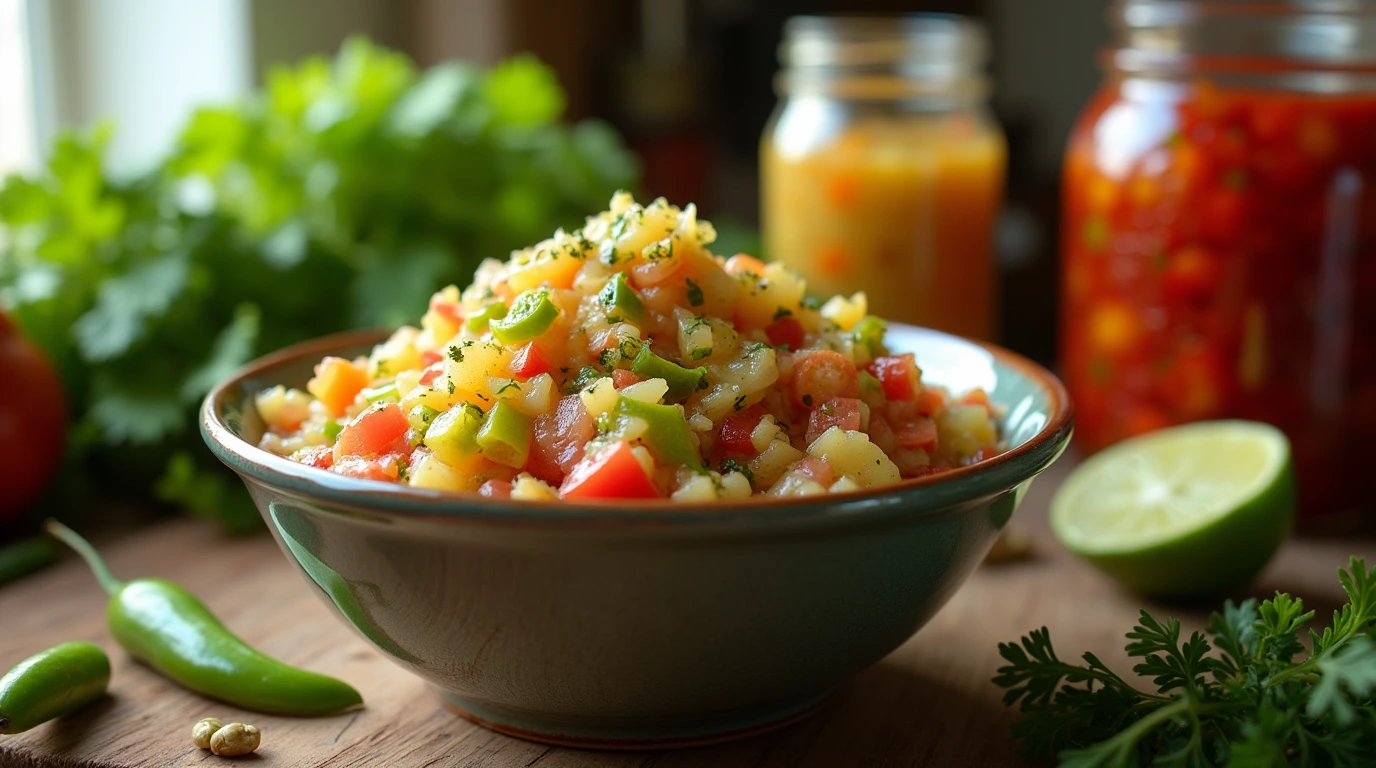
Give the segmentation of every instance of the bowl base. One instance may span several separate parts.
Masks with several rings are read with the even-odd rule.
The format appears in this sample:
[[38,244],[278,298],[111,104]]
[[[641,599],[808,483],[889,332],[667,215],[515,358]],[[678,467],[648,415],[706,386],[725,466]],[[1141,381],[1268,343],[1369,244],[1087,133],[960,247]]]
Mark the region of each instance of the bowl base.
[[679,721],[673,723],[638,724],[634,723],[599,725],[572,724],[565,721],[534,719],[494,710],[454,694],[439,691],[446,705],[464,718],[497,732],[526,740],[553,745],[586,749],[632,751],[673,749],[705,746],[744,739],[791,725],[809,717],[819,710],[830,692],[789,703],[732,713],[730,717]]

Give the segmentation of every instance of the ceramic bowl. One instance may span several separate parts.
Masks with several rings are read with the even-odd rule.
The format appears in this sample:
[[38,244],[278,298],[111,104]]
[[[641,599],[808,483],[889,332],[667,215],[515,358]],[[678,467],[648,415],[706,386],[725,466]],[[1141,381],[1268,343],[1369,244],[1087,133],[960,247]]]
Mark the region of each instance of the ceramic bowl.
[[208,395],[202,409],[201,432],[215,454],[242,477],[283,552],[341,619],[399,665],[429,681],[458,713],[499,731],[544,742],[589,747],[635,749],[709,743],[754,734],[804,717],[847,677],[879,661],[918,631],[975,569],[1035,477],[1062,453],[1072,430],[1072,406],[1061,384],[1044,369],[1008,351],[924,329],[894,325],[887,340],[892,349],[915,352],[927,379],[959,390],[980,385],[1008,410],[1001,427],[1011,450],[982,463],[876,490],[803,499],[688,506],[665,503],[575,504],[502,502],[349,478],[292,462],[256,448],[263,427],[253,410],[252,394],[276,384],[302,387],[321,356],[362,354],[384,336],[363,331],[323,338],[263,357],[230,377]]

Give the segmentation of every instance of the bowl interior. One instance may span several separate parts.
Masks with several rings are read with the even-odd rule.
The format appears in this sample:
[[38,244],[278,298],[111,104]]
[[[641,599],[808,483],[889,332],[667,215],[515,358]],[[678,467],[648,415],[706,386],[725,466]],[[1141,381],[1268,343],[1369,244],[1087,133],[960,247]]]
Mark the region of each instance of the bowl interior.
[[[886,343],[893,352],[913,352],[926,380],[958,392],[980,386],[1005,410],[999,427],[1009,450],[991,459],[932,476],[917,478],[884,489],[832,495],[827,498],[876,496],[895,489],[931,487],[920,506],[931,507],[965,500],[1011,488],[1040,472],[1061,453],[1071,431],[1072,409],[1064,389],[1052,374],[1012,352],[932,330],[894,323],[890,327]],[[325,354],[349,357],[365,353],[386,335],[379,331],[357,331],[316,339],[272,354],[250,364],[211,391],[202,410],[202,433],[218,457],[249,479],[363,508],[385,508],[395,511],[430,513],[460,513],[493,508],[485,499],[481,505],[468,497],[346,477],[302,465],[256,448],[265,428],[252,406],[254,394],[275,385],[303,388],[315,365]],[[593,505],[555,505],[532,502],[507,502],[505,508],[540,507],[565,515],[620,509],[642,517],[648,513],[642,505],[609,503]],[[778,505],[807,506],[808,502],[763,499],[746,503],[702,505],[713,512]],[[665,515],[676,518],[683,510],[701,516],[688,505],[664,505]]]

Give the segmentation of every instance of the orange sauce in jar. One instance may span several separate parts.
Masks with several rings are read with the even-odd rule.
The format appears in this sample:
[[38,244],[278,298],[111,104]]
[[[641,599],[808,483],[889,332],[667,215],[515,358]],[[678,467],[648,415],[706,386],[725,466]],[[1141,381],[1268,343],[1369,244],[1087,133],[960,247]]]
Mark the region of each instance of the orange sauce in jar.
[[1006,159],[1005,139],[984,105],[987,88],[982,72],[987,46],[982,26],[957,16],[917,15],[900,17],[798,17],[787,22],[781,56],[785,66],[777,85],[782,98],[761,143],[762,215],[766,253],[804,276],[817,295],[867,293],[871,311],[893,319],[977,338],[993,338],[997,319],[993,246],[994,225],[1002,198]]
[[970,115],[956,114],[897,121],[860,122],[844,129],[835,139],[808,151],[796,152],[769,140],[762,149],[763,217],[767,252],[804,276],[812,290],[821,295],[866,291],[871,312],[900,321],[986,339],[994,335],[996,316],[992,233],[1003,190],[1006,148],[997,128]]

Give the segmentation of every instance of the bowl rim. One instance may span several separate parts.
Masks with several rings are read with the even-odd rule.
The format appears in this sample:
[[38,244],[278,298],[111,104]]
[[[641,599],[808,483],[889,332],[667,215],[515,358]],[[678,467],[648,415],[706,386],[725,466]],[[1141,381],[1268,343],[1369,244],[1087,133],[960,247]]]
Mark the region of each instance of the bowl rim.
[[[373,345],[390,336],[390,330],[358,329],[318,337],[274,351],[247,363],[214,386],[201,402],[199,423],[201,435],[216,457],[246,479],[305,497],[322,499],[360,512],[418,519],[444,519],[491,522],[534,522],[580,524],[591,522],[649,524],[759,521],[775,517],[850,515],[867,509],[900,505],[911,513],[938,513],[956,504],[988,497],[1009,490],[1038,474],[1058,458],[1068,445],[1074,422],[1074,405],[1062,382],[1043,366],[1000,346],[909,324],[890,323],[890,328],[907,328],[938,335],[983,349],[1000,364],[1015,370],[1046,394],[1048,419],[1038,432],[1022,444],[981,462],[880,487],[800,498],[755,497],[734,501],[680,503],[663,500],[649,505],[643,500],[604,500],[596,502],[497,500],[470,493],[438,491],[340,475],[274,454],[242,439],[219,417],[230,396],[246,379],[259,378],[305,359],[317,360],[332,352]],[[926,510],[911,510],[919,491],[927,496]]]

